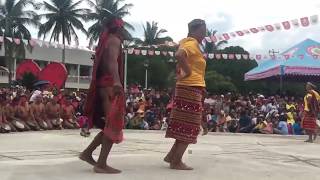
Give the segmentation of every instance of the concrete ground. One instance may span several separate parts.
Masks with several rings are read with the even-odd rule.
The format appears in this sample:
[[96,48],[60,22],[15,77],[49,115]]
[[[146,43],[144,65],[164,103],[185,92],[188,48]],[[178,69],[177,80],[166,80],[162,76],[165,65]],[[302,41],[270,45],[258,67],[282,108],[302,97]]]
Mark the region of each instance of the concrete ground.
[[[320,180],[320,140],[314,144],[308,144],[303,142],[306,137],[261,135],[227,134],[213,134],[199,137],[198,144],[190,146],[185,157],[187,163],[196,169],[192,171],[179,171],[171,170],[162,160],[174,140],[164,138],[164,131],[125,131],[126,139],[121,145],[115,145],[109,161],[110,165],[123,170],[123,174],[115,175],[94,174],[91,167],[77,158],[80,151],[86,147],[93,137],[85,138],[79,136],[79,130],[64,130],[62,131],[48,131],[4,134],[0,134],[0,180],[102,180],[106,179],[119,180],[212,180],[247,180],[253,179],[262,180],[266,179],[279,180],[293,180],[297,179],[314,180]],[[94,130],[93,134],[98,133]]]

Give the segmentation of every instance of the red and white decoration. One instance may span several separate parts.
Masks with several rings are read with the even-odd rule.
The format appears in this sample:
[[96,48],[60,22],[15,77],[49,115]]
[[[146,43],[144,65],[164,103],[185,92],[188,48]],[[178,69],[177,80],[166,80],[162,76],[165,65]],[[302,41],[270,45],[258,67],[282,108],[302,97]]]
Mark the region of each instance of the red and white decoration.
[[230,40],[231,38],[242,37],[246,35],[254,34],[264,32],[272,32],[282,30],[289,30],[297,28],[305,27],[309,27],[309,26],[318,24],[319,23],[319,19],[318,15],[312,15],[314,16],[307,17],[303,17],[291,20],[284,21],[280,23],[269,24],[267,25],[249,28],[244,30],[238,30],[233,32],[225,33],[220,34],[222,35],[217,35],[209,37],[204,38],[208,42],[216,42],[224,40]]

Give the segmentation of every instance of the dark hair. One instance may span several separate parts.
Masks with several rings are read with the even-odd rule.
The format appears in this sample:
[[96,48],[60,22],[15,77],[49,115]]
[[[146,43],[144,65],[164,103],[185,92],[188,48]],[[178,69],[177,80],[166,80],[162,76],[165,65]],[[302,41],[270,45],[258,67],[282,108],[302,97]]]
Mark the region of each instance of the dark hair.
[[188,28],[189,34],[192,33],[199,28],[204,25],[205,25],[205,21],[201,19],[196,19],[192,20],[188,25]]
[[105,28],[107,28],[109,33],[114,34],[118,32],[123,30],[123,27],[119,26],[117,23],[117,21],[122,21],[121,19],[114,17],[112,17],[112,18],[104,20]]

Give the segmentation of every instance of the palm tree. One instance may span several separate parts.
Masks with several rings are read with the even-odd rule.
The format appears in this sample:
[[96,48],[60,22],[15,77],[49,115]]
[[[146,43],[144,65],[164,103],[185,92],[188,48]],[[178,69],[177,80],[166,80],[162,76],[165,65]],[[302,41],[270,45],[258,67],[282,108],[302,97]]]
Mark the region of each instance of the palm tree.
[[[39,6],[32,0],[6,0],[4,4],[0,4],[0,36],[4,36],[5,55],[6,63],[8,67],[9,73],[8,80],[10,85],[12,81],[12,72],[13,68],[14,58],[18,58],[25,59],[25,48],[26,44],[21,39],[31,39],[31,34],[26,25],[30,25],[37,26],[40,24],[39,19],[36,13],[32,10],[25,9],[26,7],[31,5],[37,10]],[[16,38],[20,39],[20,43],[15,43],[12,38]]]
[[[208,53],[213,53],[220,49],[222,46],[223,45],[228,43],[228,41],[222,40],[224,41],[220,41],[216,43],[214,42],[207,42],[206,40],[205,48],[205,52]],[[217,30],[213,30],[211,29],[212,30],[207,29],[207,34],[209,37],[214,36],[217,32]]]
[[144,32],[144,40],[143,40],[136,38],[135,39],[136,44],[144,46],[148,46],[155,45],[163,44],[167,41],[173,41],[171,37],[167,36],[166,37],[162,37],[163,34],[167,32],[167,30],[163,29],[159,29],[158,24],[157,22],[152,21],[152,23],[148,22],[146,22],[146,26],[143,26]]
[[[92,46],[94,42],[98,40],[101,33],[104,29],[104,26],[105,22],[106,22],[112,18],[123,18],[128,15],[130,15],[129,11],[128,10],[133,7],[133,4],[125,4],[121,6],[120,7],[120,3],[124,2],[126,0],[95,0],[95,2],[88,0],[89,6],[90,6],[95,10],[87,15],[87,18],[92,21],[94,21],[94,23],[88,30],[89,46]],[[134,30],[134,27],[127,22],[125,22],[126,39],[131,39],[131,36],[128,30]]]
[[65,49],[66,41],[70,45],[72,38],[78,46],[79,40],[76,30],[80,30],[82,32],[87,35],[87,32],[83,25],[82,21],[86,21],[86,15],[91,11],[88,9],[78,7],[85,0],[80,0],[76,2],[72,0],[50,0],[43,2],[42,7],[48,12],[40,15],[40,18],[45,18],[46,22],[40,26],[38,34],[39,39],[41,37],[46,38],[48,34],[51,34],[50,43],[52,40],[59,43],[62,36],[62,42],[64,46],[62,56],[62,62],[65,63]]

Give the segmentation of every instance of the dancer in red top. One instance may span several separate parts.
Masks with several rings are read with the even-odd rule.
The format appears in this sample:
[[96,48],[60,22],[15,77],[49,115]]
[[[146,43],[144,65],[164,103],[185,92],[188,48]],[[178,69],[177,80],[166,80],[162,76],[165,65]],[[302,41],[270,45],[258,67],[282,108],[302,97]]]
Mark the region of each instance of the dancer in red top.
[[[110,151],[114,143],[120,143],[123,139],[123,134],[122,130],[124,125],[125,105],[125,101],[123,85],[123,72],[124,66],[122,58],[122,51],[121,46],[123,39],[124,30],[123,28],[124,22],[120,19],[114,18],[106,23],[104,32],[101,34],[96,52],[91,83],[87,100],[85,107],[85,114],[89,119],[90,127],[94,126],[100,128],[101,132],[97,134],[91,144],[81,153],[80,158],[94,166],[94,171],[97,173],[120,173],[121,171],[108,166],[106,162]],[[95,162],[92,156],[93,151],[101,144],[102,146],[101,151],[97,162]]]

